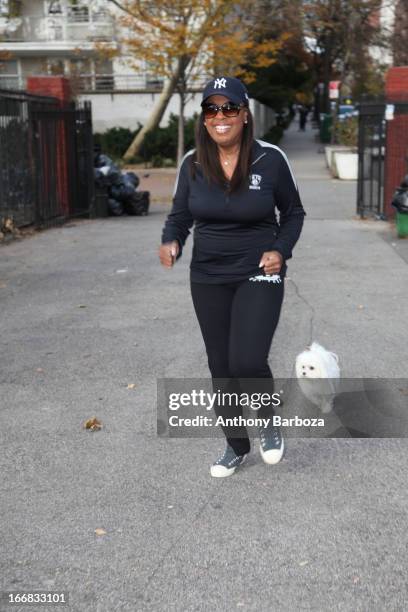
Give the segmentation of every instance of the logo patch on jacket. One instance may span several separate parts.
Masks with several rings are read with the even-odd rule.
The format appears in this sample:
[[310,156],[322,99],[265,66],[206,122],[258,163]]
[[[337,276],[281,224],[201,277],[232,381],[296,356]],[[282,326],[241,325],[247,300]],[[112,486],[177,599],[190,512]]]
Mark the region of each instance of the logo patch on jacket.
[[249,189],[258,190],[262,189],[261,188],[260,185],[262,178],[260,175],[256,174],[252,174],[251,176],[250,174],[250,182]]

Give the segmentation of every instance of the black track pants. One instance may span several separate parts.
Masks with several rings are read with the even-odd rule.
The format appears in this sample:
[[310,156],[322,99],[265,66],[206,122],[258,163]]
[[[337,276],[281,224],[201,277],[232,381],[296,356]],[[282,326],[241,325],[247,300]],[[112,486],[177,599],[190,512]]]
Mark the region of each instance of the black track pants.
[[[208,358],[208,363],[212,379],[230,379],[229,388],[221,391],[237,391],[236,383],[241,392],[274,392],[273,377],[267,360],[273,336],[278,323],[284,294],[284,280],[279,278],[280,282],[247,279],[243,281],[223,284],[201,284],[190,280],[192,299],[203,337]],[[223,430],[227,440],[238,455],[249,451],[250,443],[246,428],[224,426]],[[220,405],[214,405],[216,415],[230,418],[243,413],[239,404],[234,406]],[[253,413],[253,417],[265,418],[274,415],[272,407],[263,407]],[[252,381],[257,385],[251,388],[251,383],[250,379],[265,379],[265,384],[259,389],[259,381]],[[244,389],[241,381],[235,379],[246,379]]]

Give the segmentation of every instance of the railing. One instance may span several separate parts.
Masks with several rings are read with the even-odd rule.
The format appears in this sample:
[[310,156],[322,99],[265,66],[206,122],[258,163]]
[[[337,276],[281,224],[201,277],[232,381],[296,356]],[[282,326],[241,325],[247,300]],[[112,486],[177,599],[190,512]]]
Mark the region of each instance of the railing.
[[[372,215],[385,219],[390,212],[389,208],[393,190],[397,188],[404,175],[408,172],[408,122],[398,122],[397,127],[394,122],[402,115],[408,115],[408,102],[401,101],[390,104],[384,99],[370,100],[364,99],[358,104],[359,116],[359,132],[358,143],[359,165],[357,191],[357,213],[362,217]],[[387,117],[387,107],[391,115]]]
[[359,116],[358,145],[358,160],[357,213],[362,217],[369,215],[375,215],[382,217],[384,213],[384,179],[385,157],[386,122],[384,117],[385,103],[380,101],[363,101],[358,104]]
[[[151,92],[159,92],[163,89],[164,79],[148,73],[127,74],[83,74],[79,76],[71,76],[75,84],[75,89],[81,92],[87,93],[98,92],[105,93],[120,92],[142,92],[146,91]],[[15,75],[0,75],[0,88],[19,88],[24,89],[26,86],[26,77]],[[198,79],[193,81],[188,88],[189,91],[201,91],[209,76],[200,76]]]
[[11,217],[17,227],[34,224],[38,227],[57,225],[70,218],[79,217],[91,217],[95,215],[94,203],[93,146],[91,105],[88,101],[83,104],[71,103],[61,107],[58,100],[17,91],[0,91],[0,217]]
[[5,89],[9,90],[13,89],[25,89],[25,83],[26,79],[24,79],[18,75],[0,75],[0,89]]
[[68,42],[66,43],[89,41],[111,41],[115,39],[115,22],[109,14],[101,11],[97,13],[78,14],[74,13],[70,15],[63,16],[58,14],[41,17],[24,16],[10,20],[9,27],[2,23],[1,32],[2,42]]

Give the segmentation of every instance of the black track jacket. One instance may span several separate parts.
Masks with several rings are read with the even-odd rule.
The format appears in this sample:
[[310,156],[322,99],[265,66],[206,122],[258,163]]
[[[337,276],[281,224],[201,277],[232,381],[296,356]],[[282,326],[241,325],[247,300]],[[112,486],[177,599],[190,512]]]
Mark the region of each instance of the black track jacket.
[[[302,229],[305,213],[300,198],[297,185],[285,154],[279,147],[260,140],[253,140],[251,172],[248,187],[238,193],[229,194],[218,185],[209,185],[200,170],[200,166],[193,158],[194,149],[185,154],[179,169],[175,185],[172,209],[167,218],[162,233],[162,244],[177,240],[180,246],[179,258],[186,240],[194,223],[194,237],[193,252],[190,268],[191,281],[203,283],[225,283],[243,280],[253,275],[263,274],[263,269],[258,266],[264,251],[276,250],[282,254],[284,261],[280,274],[284,276],[286,272],[286,260],[292,257],[292,250],[298,239]],[[196,175],[193,181],[190,170],[190,163],[195,163]],[[276,207],[279,211],[279,224],[275,213]]]

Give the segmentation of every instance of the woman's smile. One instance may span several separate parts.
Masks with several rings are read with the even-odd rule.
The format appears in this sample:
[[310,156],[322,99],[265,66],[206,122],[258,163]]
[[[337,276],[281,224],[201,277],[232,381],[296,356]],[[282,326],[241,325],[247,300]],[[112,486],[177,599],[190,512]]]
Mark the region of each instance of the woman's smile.
[[220,125],[215,125],[214,127],[217,133],[222,134],[223,134],[230,130],[232,126],[223,124],[218,124]]

